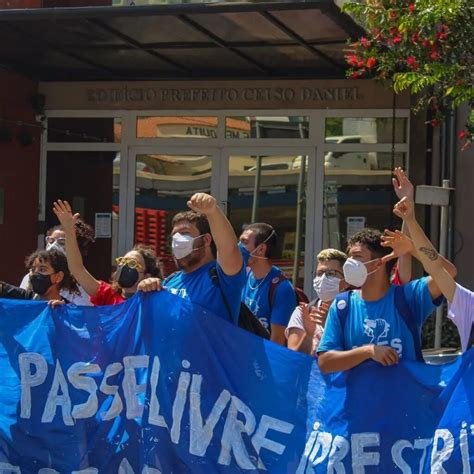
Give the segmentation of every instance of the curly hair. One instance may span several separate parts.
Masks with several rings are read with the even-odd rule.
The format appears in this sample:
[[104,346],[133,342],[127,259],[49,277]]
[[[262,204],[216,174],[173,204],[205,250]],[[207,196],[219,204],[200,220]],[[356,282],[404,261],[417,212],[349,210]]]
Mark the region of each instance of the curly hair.
[[[75,226],[76,237],[80,252],[82,256],[86,256],[88,252],[90,245],[95,242],[95,233],[94,228],[80,219],[77,219]],[[61,225],[56,225],[48,230],[46,235],[49,236],[57,230],[64,231]]]
[[67,290],[72,294],[80,295],[77,283],[71,274],[69,270],[65,254],[57,250],[53,249],[51,250],[38,250],[29,255],[25,260],[25,264],[28,271],[30,271],[34,264],[35,260],[39,260],[42,263],[49,263],[53,269],[55,273],[63,272],[64,276],[62,280],[59,284],[59,288]]
[[[361,244],[367,247],[373,258],[380,258],[390,253],[391,249],[387,247],[383,247],[381,244],[382,240],[381,241],[382,234],[379,230],[368,228],[364,228],[353,235],[349,240],[347,246],[347,252],[349,255],[350,248],[356,244]],[[394,265],[396,264],[396,260],[391,260],[385,264],[387,275],[390,276]]]

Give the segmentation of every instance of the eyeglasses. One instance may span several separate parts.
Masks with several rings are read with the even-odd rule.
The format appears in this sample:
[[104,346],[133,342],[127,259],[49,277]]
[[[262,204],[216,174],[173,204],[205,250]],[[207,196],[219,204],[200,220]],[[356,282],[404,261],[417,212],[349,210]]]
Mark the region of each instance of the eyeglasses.
[[127,257],[118,257],[114,260],[118,266],[128,265],[127,266],[133,269],[143,270],[145,268],[138,261],[133,258]]
[[327,269],[329,270],[326,270],[314,271],[312,275],[313,277],[314,278],[323,276],[324,274],[329,278],[334,277],[338,278],[342,278],[344,277],[343,273],[337,270]]
[[65,245],[66,240],[64,237],[58,238],[57,239],[51,236],[46,236],[45,239],[46,244],[53,244],[56,242],[60,245],[64,247]]

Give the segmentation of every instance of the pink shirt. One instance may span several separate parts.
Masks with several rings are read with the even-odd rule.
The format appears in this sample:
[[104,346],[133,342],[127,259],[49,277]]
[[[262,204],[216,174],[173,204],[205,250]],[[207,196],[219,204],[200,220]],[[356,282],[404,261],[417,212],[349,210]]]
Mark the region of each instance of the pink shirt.
[[453,300],[448,307],[448,316],[454,323],[456,325],[460,335],[462,351],[466,351],[470,336],[474,319],[474,293],[456,283],[456,288]]

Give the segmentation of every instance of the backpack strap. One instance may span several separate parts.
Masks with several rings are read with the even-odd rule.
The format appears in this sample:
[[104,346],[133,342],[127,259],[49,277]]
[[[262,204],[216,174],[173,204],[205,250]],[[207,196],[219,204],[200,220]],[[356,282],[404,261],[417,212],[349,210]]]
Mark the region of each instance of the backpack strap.
[[399,314],[402,318],[405,324],[409,330],[411,334],[413,339],[416,358],[419,362],[424,362],[424,361],[421,349],[421,339],[420,334],[418,328],[416,324],[416,319],[406,299],[404,288],[403,286],[395,286],[395,306]]
[[214,285],[218,287],[220,291],[222,298],[231,322],[232,323],[234,324],[234,320],[233,318],[231,309],[226,297],[221,287],[217,272],[217,270],[216,266],[212,266],[209,270],[209,276]]
[[340,324],[342,330],[342,334],[344,335],[345,325],[348,317],[350,305],[350,297],[353,290],[349,290],[338,294],[336,297],[335,301],[337,313]]
[[281,282],[287,280],[288,278],[281,271],[279,275],[272,278],[270,284],[268,296],[269,300],[269,305],[270,311],[272,310],[273,302],[274,295],[277,287]]

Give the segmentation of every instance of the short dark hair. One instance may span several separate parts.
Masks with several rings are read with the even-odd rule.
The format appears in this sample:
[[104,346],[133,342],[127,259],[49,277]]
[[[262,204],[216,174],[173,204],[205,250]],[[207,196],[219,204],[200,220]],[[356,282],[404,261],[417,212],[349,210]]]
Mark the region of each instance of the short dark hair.
[[[201,235],[206,234],[210,234],[212,238],[212,235],[209,223],[206,215],[198,213],[194,211],[185,211],[177,213],[173,218],[172,221],[172,228],[176,225],[181,222],[187,222],[196,226],[200,234]],[[216,257],[217,251],[215,243],[213,238],[210,245],[213,256]]]
[[72,293],[79,295],[80,293],[76,282],[69,270],[65,254],[55,249],[50,250],[38,250],[29,255],[25,260],[25,264],[28,271],[30,271],[34,264],[34,262],[37,258],[40,262],[46,262],[51,265],[55,273],[63,272],[64,276],[62,281],[59,284],[60,289],[65,289]]
[[266,245],[266,251],[265,256],[269,258],[274,258],[276,254],[277,244],[277,235],[273,227],[269,224],[261,222],[263,223],[254,223],[244,226],[244,231],[251,230],[255,235],[255,247],[259,246],[260,244],[265,243]]
[[145,273],[149,274],[150,276],[155,277],[162,278],[160,267],[160,261],[155,252],[153,248],[149,246],[141,244],[136,244],[131,250],[138,252],[142,257],[144,261],[145,265]]
[[[347,246],[347,253],[349,254],[350,248],[356,244],[361,244],[366,246],[369,250],[371,252],[372,258],[380,258],[391,253],[391,248],[381,246],[382,240],[381,241],[382,233],[378,230],[370,228],[364,228],[353,235],[349,240]],[[396,258],[386,263],[386,272],[389,277],[396,262]]]

